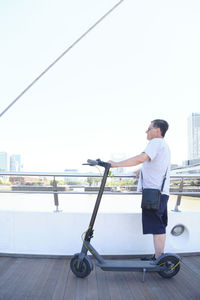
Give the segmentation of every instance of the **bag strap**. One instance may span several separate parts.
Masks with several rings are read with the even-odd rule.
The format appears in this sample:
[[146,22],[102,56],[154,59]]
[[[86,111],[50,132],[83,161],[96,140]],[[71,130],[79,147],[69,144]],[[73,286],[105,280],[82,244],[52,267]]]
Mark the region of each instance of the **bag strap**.
[[162,193],[164,186],[165,182],[168,169],[168,167],[164,176],[163,182],[161,188],[161,193]]
[[143,189],[143,174],[141,169],[141,175],[142,187],[142,191]]
[[[168,169],[168,167],[165,173],[164,178],[162,183],[161,190],[160,189],[161,193],[162,193],[164,186],[165,182]],[[143,174],[141,169],[141,173],[142,185],[142,191],[143,189]]]

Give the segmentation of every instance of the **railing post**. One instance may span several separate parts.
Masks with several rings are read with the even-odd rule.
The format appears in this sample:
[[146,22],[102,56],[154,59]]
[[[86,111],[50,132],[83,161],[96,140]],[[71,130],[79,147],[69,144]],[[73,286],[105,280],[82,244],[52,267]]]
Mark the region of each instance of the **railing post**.
[[54,199],[54,204],[56,207],[56,208],[55,212],[59,212],[59,206],[58,195],[57,191],[58,193],[57,187],[57,183],[55,179],[55,175],[53,181],[53,185]]
[[[180,209],[179,211],[178,206],[180,206],[182,195],[183,194],[179,194],[177,197],[176,205],[175,206],[174,211],[176,212],[180,212]],[[179,192],[183,192],[183,187],[184,179],[182,176],[179,186]]]

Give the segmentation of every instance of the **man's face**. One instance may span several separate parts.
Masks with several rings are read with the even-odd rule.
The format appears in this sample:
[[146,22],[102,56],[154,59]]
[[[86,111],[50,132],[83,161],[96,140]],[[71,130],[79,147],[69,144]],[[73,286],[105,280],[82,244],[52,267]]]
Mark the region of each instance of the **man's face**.
[[147,134],[147,140],[152,140],[154,138],[160,138],[162,137],[161,134],[160,128],[155,128],[153,127],[153,123],[152,121],[148,128],[146,132]]

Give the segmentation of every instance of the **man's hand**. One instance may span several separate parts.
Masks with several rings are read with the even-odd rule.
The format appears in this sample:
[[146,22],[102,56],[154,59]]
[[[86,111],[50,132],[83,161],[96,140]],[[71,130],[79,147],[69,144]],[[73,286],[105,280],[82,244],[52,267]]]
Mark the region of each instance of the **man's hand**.
[[136,175],[136,178],[139,178],[140,173],[141,169],[137,170],[133,173]]
[[107,162],[111,164],[111,167],[116,167],[116,162],[115,162],[111,160],[110,160]]

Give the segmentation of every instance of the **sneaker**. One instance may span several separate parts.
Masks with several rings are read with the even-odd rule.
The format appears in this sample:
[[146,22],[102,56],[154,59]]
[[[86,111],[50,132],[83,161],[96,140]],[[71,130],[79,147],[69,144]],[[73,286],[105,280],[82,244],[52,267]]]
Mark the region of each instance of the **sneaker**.
[[154,253],[154,255],[149,257],[150,256],[146,257],[148,256],[145,257],[142,257],[141,260],[144,261],[155,261],[156,260],[155,255]]
[[164,254],[163,252],[156,260],[156,258],[150,262],[151,265],[155,265],[158,264],[158,263],[160,259]]

